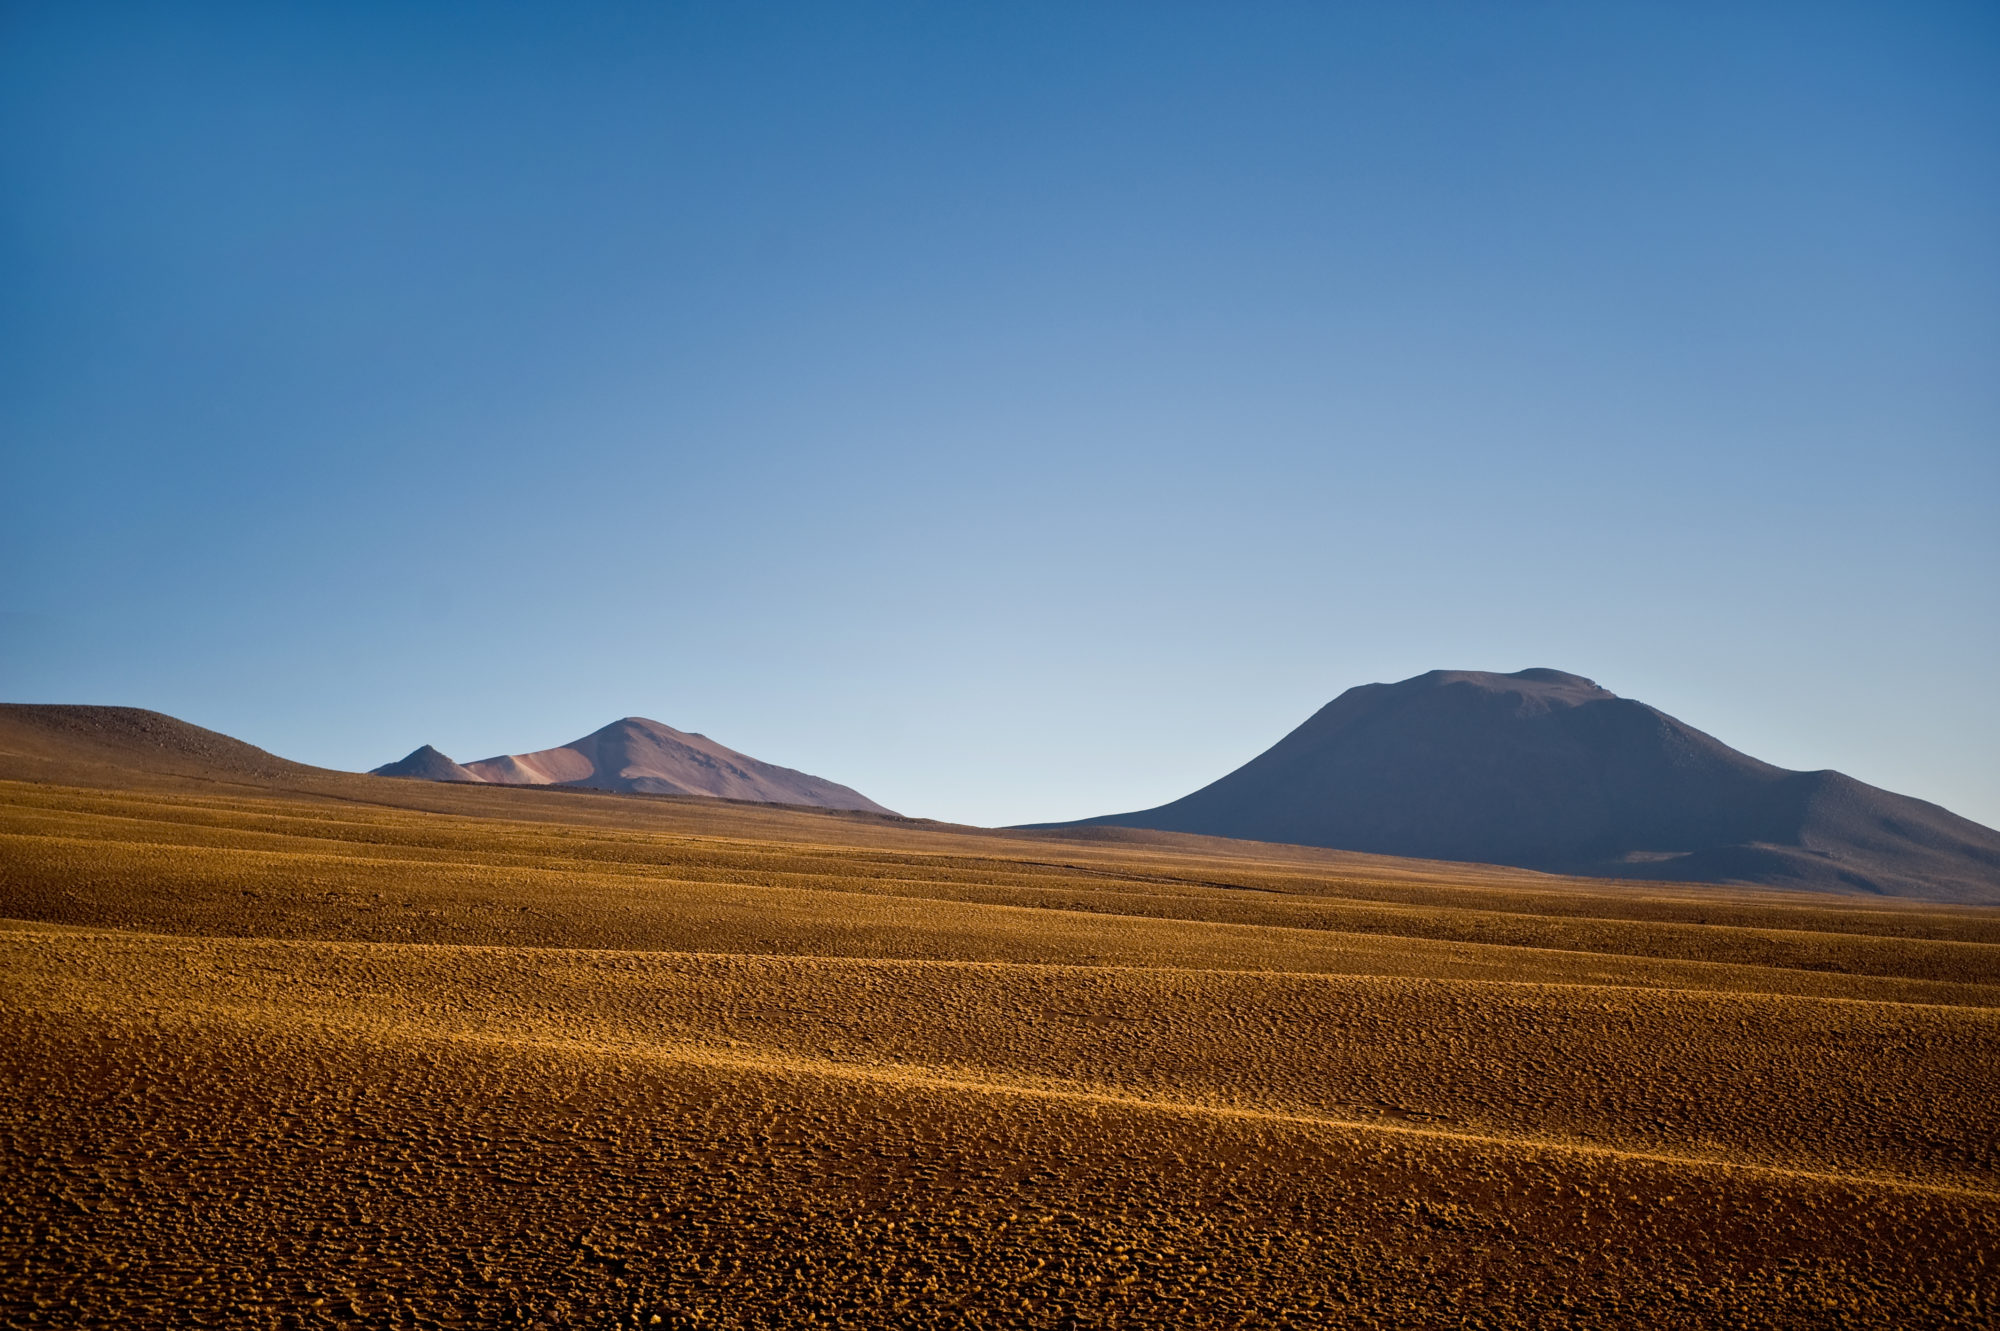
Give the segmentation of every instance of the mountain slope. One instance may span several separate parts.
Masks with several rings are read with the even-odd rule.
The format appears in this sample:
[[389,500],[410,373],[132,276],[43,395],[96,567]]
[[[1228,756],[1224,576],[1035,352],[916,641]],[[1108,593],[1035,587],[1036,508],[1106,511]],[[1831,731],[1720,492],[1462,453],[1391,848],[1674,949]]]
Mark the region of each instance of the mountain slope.
[[1140,827],[1435,859],[1481,861],[1562,873],[1669,880],[1751,883],[1973,902],[2000,902],[2000,834],[1925,802],[1868,786],[1834,771],[1793,772],[1760,762],[1649,706],[1617,696],[1582,677],[1536,668],[1511,674],[1440,670],[1400,682],[1351,688],[1262,755],[1205,788],[1158,808],[1071,824]]
[[632,793],[678,794],[884,813],[892,812],[848,787],[792,769],[761,762],[698,734],[682,732],[646,718],[626,717],[569,744],[527,754],[503,755],[464,765],[475,780],[504,785],[558,785]]

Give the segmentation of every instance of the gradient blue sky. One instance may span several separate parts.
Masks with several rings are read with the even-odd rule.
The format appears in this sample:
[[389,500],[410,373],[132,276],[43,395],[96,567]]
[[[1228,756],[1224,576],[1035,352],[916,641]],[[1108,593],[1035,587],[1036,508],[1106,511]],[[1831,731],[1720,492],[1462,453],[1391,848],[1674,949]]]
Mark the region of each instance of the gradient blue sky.
[[312,763],[361,769],[430,741],[462,760],[553,745],[636,713],[847,783],[904,812],[983,823],[1088,816],[1172,799],[1254,755],[1346,686],[1442,668],[1574,670],[1786,767],[1832,767],[2000,825],[2000,6],[1977,4],[1383,4],[6,6],[0,39],[0,698],[152,706]]

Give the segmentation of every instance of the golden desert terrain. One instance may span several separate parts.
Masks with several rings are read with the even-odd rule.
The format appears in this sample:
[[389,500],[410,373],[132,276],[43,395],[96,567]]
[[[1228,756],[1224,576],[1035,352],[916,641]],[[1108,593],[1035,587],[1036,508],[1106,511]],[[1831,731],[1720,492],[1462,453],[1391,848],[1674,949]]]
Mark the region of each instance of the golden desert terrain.
[[983,831],[888,817],[676,798],[433,784],[305,769],[171,722],[15,709],[0,719],[0,1323],[23,1327],[844,1327],[1991,1326],[2000,1315],[2000,909],[1714,887],[1612,883],[1153,833]]

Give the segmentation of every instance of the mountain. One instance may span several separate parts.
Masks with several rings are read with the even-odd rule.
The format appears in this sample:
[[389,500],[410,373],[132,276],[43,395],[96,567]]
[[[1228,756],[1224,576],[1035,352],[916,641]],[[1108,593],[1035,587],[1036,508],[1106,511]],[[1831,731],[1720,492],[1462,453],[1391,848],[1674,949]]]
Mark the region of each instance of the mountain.
[[446,782],[480,783],[483,778],[457,763],[427,743],[402,759],[371,770],[369,774],[374,775]]
[[892,812],[848,787],[795,770],[764,763],[697,734],[682,732],[647,718],[627,717],[564,746],[523,754],[498,756],[460,766],[427,745],[399,762],[375,770],[377,774],[445,781],[470,781],[504,785],[562,786],[632,793],[689,795],[882,813]]
[[1059,825],[1135,827],[1433,859],[1474,861],[1588,876],[1754,884],[2000,904],[2000,833],[1926,802],[1882,790],[1833,771],[1795,772],[1763,763],[1643,703],[1619,697],[1587,679],[1553,670],[1532,669],[1510,674],[1440,670],[1395,683],[1350,688],[1266,752],[1209,786],[1159,808]]

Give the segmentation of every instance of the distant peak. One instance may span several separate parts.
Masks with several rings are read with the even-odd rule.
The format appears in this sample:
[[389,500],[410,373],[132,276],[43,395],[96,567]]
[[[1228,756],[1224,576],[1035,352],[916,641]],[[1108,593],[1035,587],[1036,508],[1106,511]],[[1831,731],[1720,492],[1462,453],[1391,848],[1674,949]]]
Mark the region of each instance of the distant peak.
[[409,753],[405,758],[372,770],[371,774],[396,777],[410,777],[428,780],[470,782],[479,781],[478,777],[428,743]]
[[806,773],[760,761],[698,734],[680,731],[654,719],[627,715],[565,745],[521,754],[503,755],[473,763],[466,769],[473,779],[506,785],[565,786],[641,794],[684,795],[884,813],[891,812],[849,788]]

